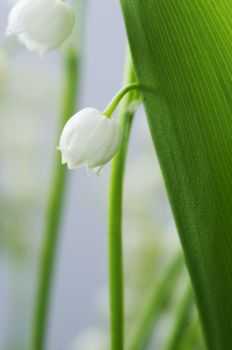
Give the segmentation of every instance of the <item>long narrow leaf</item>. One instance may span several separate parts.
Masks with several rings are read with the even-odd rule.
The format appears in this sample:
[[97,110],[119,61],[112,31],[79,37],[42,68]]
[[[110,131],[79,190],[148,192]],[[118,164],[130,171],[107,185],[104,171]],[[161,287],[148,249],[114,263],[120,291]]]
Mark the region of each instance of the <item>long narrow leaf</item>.
[[181,239],[196,294],[209,350],[232,350],[232,78],[232,0],[122,0],[124,15],[136,71],[143,91],[145,105],[152,135],[160,162],[173,212]]

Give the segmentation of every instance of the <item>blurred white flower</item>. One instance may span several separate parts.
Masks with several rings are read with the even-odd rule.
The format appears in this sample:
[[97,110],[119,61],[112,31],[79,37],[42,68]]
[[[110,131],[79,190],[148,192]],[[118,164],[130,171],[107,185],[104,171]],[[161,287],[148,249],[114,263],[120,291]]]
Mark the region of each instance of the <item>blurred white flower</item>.
[[60,139],[60,144],[58,148],[62,154],[62,162],[63,164],[67,163],[69,169],[73,169],[79,167],[86,166],[88,170],[93,170],[97,171],[114,156],[121,146],[121,128],[119,124],[113,120],[107,117],[96,109],[92,108],[85,108],[77,113],[71,118],[69,119],[62,132]]
[[89,329],[80,334],[72,343],[69,349],[70,350],[106,350],[107,348],[107,333],[99,329],[95,328],[91,329]]
[[64,0],[19,0],[13,7],[10,12],[8,19],[7,34],[10,35],[16,34],[20,42],[26,45],[29,50],[36,51],[43,54],[59,46],[68,38],[72,31],[74,23],[74,12],[70,5],[68,5]]
[[19,1],[20,0],[4,0],[11,5],[12,5]]

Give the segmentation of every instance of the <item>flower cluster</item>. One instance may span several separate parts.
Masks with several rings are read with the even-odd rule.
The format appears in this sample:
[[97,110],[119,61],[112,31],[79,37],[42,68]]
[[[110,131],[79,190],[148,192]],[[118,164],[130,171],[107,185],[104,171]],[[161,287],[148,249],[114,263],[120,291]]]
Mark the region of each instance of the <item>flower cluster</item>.
[[[98,170],[115,155],[121,146],[122,134],[120,125],[111,118],[114,111],[123,96],[133,88],[137,88],[137,84],[131,84],[122,89],[112,100],[103,113],[93,108],[86,108],[77,113],[69,119],[62,132],[58,149],[61,151],[63,164],[67,163],[69,169],[77,168],[82,166],[86,166],[88,170]],[[30,50],[36,51],[42,54],[58,47],[68,38],[72,31],[75,17],[72,7],[64,0],[18,0],[16,4],[11,9],[8,20],[7,35],[16,35],[19,41],[24,44]]]

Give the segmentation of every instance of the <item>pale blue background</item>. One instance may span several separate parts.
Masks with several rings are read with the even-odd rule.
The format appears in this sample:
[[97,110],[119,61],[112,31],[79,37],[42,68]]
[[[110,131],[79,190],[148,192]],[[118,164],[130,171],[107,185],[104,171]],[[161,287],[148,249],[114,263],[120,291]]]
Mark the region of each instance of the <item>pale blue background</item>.
[[[52,309],[51,325],[49,335],[48,349],[61,350],[65,349],[73,338],[83,329],[87,326],[94,325],[96,319],[94,301],[96,291],[107,279],[106,233],[107,193],[106,193],[108,170],[106,169],[100,178],[92,177],[87,177],[85,169],[71,173],[67,194],[67,201],[62,228],[56,275],[55,280]],[[88,1],[87,12],[87,22],[85,34],[85,50],[84,54],[82,96],[79,107],[92,106],[102,109],[120,86],[122,78],[125,43],[125,33],[119,5],[119,1],[97,0]],[[6,0],[1,0],[0,9],[0,38],[3,40],[7,14],[9,7]],[[4,296],[7,292],[2,284],[0,321],[3,333],[7,317],[7,304],[3,302]],[[57,59],[56,54],[49,54],[41,64],[50,65],[52,72],[56,74]],[[21,59],[30,61],[39,59],[34,55],[30,56],[26,51],[21,54]],[[4,266],[1,267],[4,275]]]
[[[48,350],[66,350],[70,342],[80,332],[87,327],[94,326],[98,318],[94,301],[98,290],[107,280],[107,209],[108,167],[106,167],[101,177],[87,176],[85,169],[71,172],[67,192],[56,271],[52,303],[52,308],[48,341]],[[93,106],[102,110],[120,87],[122,79],[124,55],[126,46],[126,39],[119,1],[105,0],[90,0],[87,7],[87,22],[84,39],[85,43],[83,66],[83,80],[81,94],[80,108],[87,106]],[[17,59],[15,64],[21,60],[35,63],[41,67],[46,65],[50,76],[60,82],[59,69],[57,54],[50,54],[41,61],[36,55],[23,50]],[[7,291],[4,286],[7,279],[3,265],[1,265],[2,275],[0,290],[1,299],[0,328],[3,335],[8,313],[7,304]],[[135,124],[132,144],[133,154],[139,151],[138,141],[140,133],[147,132],[144,116],[141,112]],[[44,140],[41,146],[45,153],[45,161],[50,165],[46,152],[51,143],[54,121],[52,117],[42,138]],[[6,0],[1,0],[0,9],[0,39],[3,40],[7,13],[9,7]],[[45,167],[44,173],[45,183],[48,174]],[[148,135],[147,140],[151,149],[150,137]],[[41,238],[38,229],[38,242]],[[36,94],[36,85],[33,90]],[[42,159],[41,166],[44,164]]]

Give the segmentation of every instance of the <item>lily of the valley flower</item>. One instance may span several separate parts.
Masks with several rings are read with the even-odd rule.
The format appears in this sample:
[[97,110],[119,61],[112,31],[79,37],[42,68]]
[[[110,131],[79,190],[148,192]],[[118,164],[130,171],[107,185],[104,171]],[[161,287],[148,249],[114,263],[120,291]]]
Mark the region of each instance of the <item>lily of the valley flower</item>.
[[115,95],[106,108],[103,113],[94,108],[86,108],[80,111],[68,120],[62,132],[60,139],[60,143],[58,148],[62,154],[62,162],[63,164],[67,163],[68,168],[71,169],[86,166],[88,171],[93,170],[99,173],[99,169],[111,159],[117,152],[120,149],[122,141],[122,132],[120,124],[111,118],[121,99],[131,90],[139,88],[138,84],[134,83],[128,85],[123,88]]
[[68,168],[71,169],[86,166],[88,170],[97,170],[110,160],[117,152],[121,145],[122,134],[120,125],[114,120],[109,118],[95,108],[85,108],[77,113],[69,119],[64,128],[60,138],[60,143],[58,148],[62,154],[62,162],[63,164],[67,163]]
[[69,5],[63,0],[19,0],[13,7],[10,12],[8,19],[7,34],[10,35],[14,34],[18,36],[19,41],[26,45],[29,50],[38,51],[41,55],[59,46],[68,38],[72,31],[74,23],[74,12],[70,5]]

